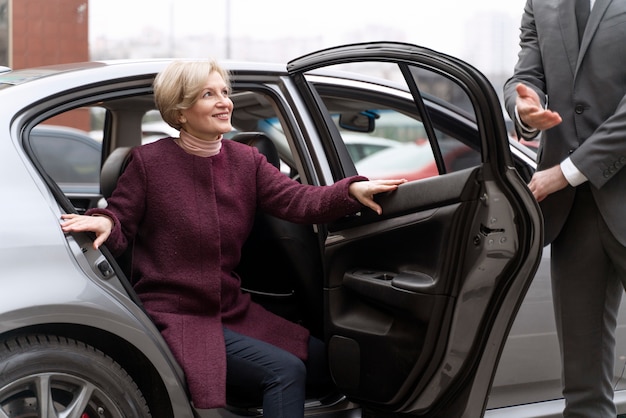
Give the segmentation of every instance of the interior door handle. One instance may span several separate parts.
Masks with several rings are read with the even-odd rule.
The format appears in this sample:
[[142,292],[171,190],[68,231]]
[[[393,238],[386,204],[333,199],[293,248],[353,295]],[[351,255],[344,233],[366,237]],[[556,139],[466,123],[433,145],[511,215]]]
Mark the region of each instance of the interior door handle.
[[435,281],[431,276],[420,272],[405,272],[397,273],[384,271],[364,270],[356,270],[348,272],[344,275],[344,284],[350,288],[361,293],[375,295],[382,287],[389,288],[393,288],[420,293],[432,293],[433,285]]

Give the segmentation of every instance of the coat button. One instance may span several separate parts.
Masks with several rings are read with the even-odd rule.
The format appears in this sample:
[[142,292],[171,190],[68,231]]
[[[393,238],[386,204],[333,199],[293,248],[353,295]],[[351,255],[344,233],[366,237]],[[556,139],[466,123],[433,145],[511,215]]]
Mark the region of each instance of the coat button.
[[578,105],[576,105],[574,109],[576,114],[582,114],[584,111],[584,106],[580,104]]
[[609,178],[610,176],[610,174],[608,170],[605,170],[603,173],[603,175],[605,178]]

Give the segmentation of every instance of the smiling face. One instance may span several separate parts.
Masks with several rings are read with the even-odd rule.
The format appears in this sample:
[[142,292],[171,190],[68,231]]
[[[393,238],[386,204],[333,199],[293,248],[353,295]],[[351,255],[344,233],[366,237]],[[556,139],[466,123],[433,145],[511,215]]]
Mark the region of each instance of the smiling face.
[[218,72],[212,71],[209,75],[205,85],[193,105],[189,108],[180,111],[180,123],[183,130],[199,139],[208,140],[216,140],[223,134],[232,130],[232,126],[230,121],[233,108],[233,104],[229,96],[229,87]]

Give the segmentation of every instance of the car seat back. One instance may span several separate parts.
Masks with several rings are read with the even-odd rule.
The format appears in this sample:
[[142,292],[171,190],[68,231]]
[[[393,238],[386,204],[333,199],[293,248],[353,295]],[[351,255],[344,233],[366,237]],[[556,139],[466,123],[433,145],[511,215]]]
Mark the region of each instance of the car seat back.
[[132,147],[119,147],[114,150],[106,159],[102,166],[100,176],[100,187],[102,196],[106,199],[112,195],[113,191],[117,185],[118,179],[125,169],[128,163]]
[[[292,321],[302,323],[315,335],[321,336],[323,305],[321,257],[318,240],[311,225],[296,224],[258,211],[252,231],[242,249],[241,262],[236,271],[240,275],[243,288],[251,294],[253,299],[268,309]],[[280,160],[278,152],[272,140],[263,133],[257,132],[248,132],[235,135],[232,140],[256,147],[275,167],[280,168]]]

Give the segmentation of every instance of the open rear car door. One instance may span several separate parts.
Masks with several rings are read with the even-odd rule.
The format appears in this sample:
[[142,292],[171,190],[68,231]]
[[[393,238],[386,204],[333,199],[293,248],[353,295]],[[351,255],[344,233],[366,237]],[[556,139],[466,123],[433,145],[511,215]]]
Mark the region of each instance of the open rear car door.
[[[332,375],[340,391],[377,417],[402,415],[454,417],[477,417],[483,414],[495,368],[510,327],[538,265],[542,249],[542,224],[539,208],[513,164],[500,103],[490,83],[481,73],[462,61],[415,45],[392,43],[367,43],[328,49],[293,60],[287,67],[309,108],[318,110],[316,125],[322,137],[333,180],[358,173],[373,177],[349,156],[344,139],[349,131],[373,130],[383,109],[392,109],[421,121],[424,134],[419,143],[431,149],[434,172],[401,185],[397,191],[376,198],[383,208],[382,217],[368,210],[328,226],[324,247],[324,292],[325,314],[324,330]],[[325,68],[367,69],[380,64],[394,72],[394,81],[406,89],[405,99],[354,97],[354,117],[339,112],[341,97],[327,92],[315,81]],[[475,159],[449,161],[449,135],[475,153]],[[457,106],[467,117],[466,126],[446,114],[446,105]]]

